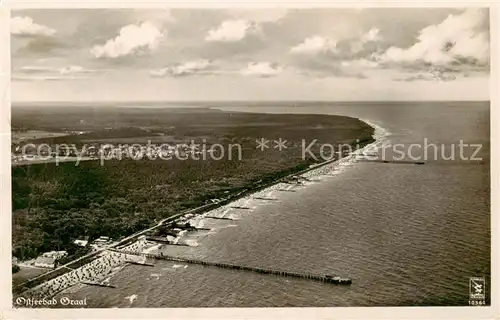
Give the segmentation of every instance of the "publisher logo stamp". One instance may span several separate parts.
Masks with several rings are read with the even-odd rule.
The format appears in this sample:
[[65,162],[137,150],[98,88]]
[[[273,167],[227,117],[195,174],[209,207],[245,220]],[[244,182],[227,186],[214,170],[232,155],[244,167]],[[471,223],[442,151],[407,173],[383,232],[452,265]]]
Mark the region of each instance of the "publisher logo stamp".
[[473,277],[469,278],[469,298],[472,300],[484,300],[485,298],[485,294],[486,290],[485,281],[484,277]]

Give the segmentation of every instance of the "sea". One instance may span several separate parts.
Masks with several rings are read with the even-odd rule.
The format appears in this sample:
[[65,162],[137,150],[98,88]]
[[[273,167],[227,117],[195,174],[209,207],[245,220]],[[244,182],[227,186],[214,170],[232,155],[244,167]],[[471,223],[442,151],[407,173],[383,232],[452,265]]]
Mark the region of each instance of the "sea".
[[[487,303],[489,303],[491,243],[490,177],[490,102],[432,102],[276,103],[247,104],[241,103],[216,107],[226,111],[240,112],[343,115],[358,118],[376,127],[378,154],[384,149],[386,159],[394,159],[394,145],[401,150],[412,150],[404,159],[421,159],[425,164],[369,162],[350,160],[330,166],[327,170],[302,186],[294,186],[294,192],[282,192],[275,188],[264,192],[275,201],[245,199],[240,203],[250,209],[233,209],[216,213],[235,220],[202,219],[199,225],[212,230],[188,234],[186,239],[192,246],[171,246],[161,249],[168,254],[204,260],[291,271],[337,275],[352,278],[352,286],[341,286],[308,280],[164,261],[153,261],[154,267],[129,265],[109,280],[116,288],[85,286],[71,289],[59,295],[77,299],[85,298],[89,308],[232,307],[338,307],[361,306],[467,306],[469,299],[471,277],[484,277],[487,290]],[[426,160],[422,149],[411,145],[437,145],[428,149]],[[466,145],[460,155],[459,144]],[[455,150],[455,159],[448,159]],[[434,147],[439,151],[435,158]]]

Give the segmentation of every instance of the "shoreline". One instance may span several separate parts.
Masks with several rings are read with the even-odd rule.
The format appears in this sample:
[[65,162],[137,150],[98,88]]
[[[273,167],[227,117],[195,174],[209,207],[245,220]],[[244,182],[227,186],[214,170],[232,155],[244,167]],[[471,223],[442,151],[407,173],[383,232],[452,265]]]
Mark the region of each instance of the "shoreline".
[[[221,211],[228,210],[242,200],[247,200],[261,192],[264,193],[272,191],[279,188],[283,181],[295,177],[307,178],[325,174],[325,171],[329,171],[334,168],[327,168],[331,165],[335,166],[340,165],[351,160],[355,157],[355,153],[351,153],[346,156],[332,159],[310,165],[308,168],[290,173],[263,184],[239,192],[229,196],[228,198],[215,203],[210,203],[173,215],[162,220],[156,225],[126,237],[109,247],[117,248],[115,247],[132,246],[138,243],[136,240],[140,236],[159,227],[160,225],[173,223],[183,219],[186,215],[191,214],[194,216],[185,221],[202,218],[206,216]],[[362,119],[356,118],[374,129],[371,140],[367,140],[365,145],[355,151],[356,153],[376,146],[386,134],[386,130],[368,121]],[[67,277],[69,274],[86,267],[103,258],[102,256],[71,271],[62,274],[43,282],[20,293],[19,296],[30,292],[34,292],[46,285],[58,279]],[[112,277],[126,266],[126,262],[122,261],[119,265],[112,269],[120,268],[100,276],[96,275],[100,279]],[[70,285],[65,288],[51,294],[53,296],[62,291],[70,289],[79,283],[79,282]],[[96,253],[96,255],[103,254],[109,254],[109,251],[104,250]],[[49,272],[56,272],[60,267]],[[46,273],[40,276],[46,276]]]
[[[227,203],[222,204],[210,210],[205,211],[200,214],[195,216],[190,219],[195,219],[201,216],[208,215],[222,209],[231,209],[231,207],[237,205],[237,202],[248,197],[255,195],[261,192],[263,193],[280,189],[280,184],[284,180],[294,177],[310,178],[319,175],[325,174],[325,171],[333,168],[326,168],[330,165],[341,165],[355,158],[355,153],[350,154],[340,158],[327,160],[313,165],[308,168],[287,175],[277,179],[264,186],[253,189],[243,195],[234,198]],[[367,124],[374,129],[371,142],[367,143],[355,152],[361,152],[371,148],[377,147],[378,143],[384,143],[383,139],[390,134],[387,130],[367,120],[356,118],[359,120]]]

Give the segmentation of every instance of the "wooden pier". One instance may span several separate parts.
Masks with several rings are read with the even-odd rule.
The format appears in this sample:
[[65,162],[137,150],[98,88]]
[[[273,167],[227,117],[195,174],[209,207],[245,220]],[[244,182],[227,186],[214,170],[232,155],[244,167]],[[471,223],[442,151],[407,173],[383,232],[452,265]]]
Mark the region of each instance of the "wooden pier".
[[154,267],[154,264],[152,264],[144,262],[139,262],[130,260],[126,260],[125,262],[131,264],[145,266],[149,266]]
[[307,181],[312,181],[311,179],[303,176],[295,176],[293,177],[294,181],[296,179],[298,181],[302,180]]
[[251,209],[250,207],[238,206],[231,206],[232,209],[238,209],[247,210]]
[[274,198],[262,197],[253,197],[253,199],[262,200],[276,201],[279,199]]
[[257,273],[275,275],[286,277],[291,277],[311,280],[329,283],[333,284],[350,285],[352,284],[352,280],[348,278],[344,278],[335,276],[307,273],[302,273],[286,271],[282,271],[264,268],[246,266],[224,263],[210,262],[193,259],[188,259],[160,254],[144,253],[130,252],[121,250],[117,251],[126,254],[139,255],[151,259],[157,259],[171,261],[217,267],[221,268],[257,272]]

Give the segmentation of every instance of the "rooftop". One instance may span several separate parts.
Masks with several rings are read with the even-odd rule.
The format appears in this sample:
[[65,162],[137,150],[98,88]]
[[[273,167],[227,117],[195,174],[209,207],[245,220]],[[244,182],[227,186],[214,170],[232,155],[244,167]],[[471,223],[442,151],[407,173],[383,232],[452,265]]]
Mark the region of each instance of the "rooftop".
[[47,264],[51,265],[54,264],[56,259],[53,257],[48,257],[40,256],[42,257],[38,257],[35,261],[35,264]]

